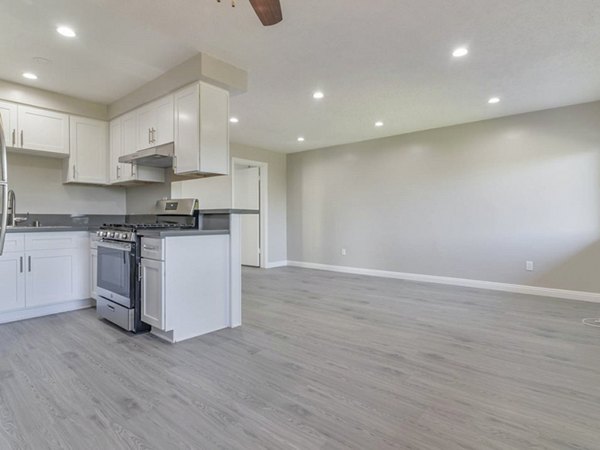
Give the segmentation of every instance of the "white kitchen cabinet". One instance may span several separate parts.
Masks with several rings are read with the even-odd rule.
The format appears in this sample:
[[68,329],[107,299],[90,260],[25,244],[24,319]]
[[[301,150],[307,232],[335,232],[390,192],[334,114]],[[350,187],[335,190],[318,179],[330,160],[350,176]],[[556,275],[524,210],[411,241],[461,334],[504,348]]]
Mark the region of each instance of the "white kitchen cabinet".
[[175,132],[174,136],[175,148],[174,172],[178,175],[192,173],[220,174],[229,175],[229,93],[225,90],[203,82],[199,82],[178,91],[174,95]]
[[25,307],[25,284],[24,257],[23,253],[4,253],[0,258],[0,286],[1,290],[0,301],[0,312],[10,311],[23,308]]
[[165,179],[164,169],[149,167],[144,167],[126,163],[119,163],[119,157],[136,151],[137,119],[136,111],[110,121],[110,155],[109,162],[110,168],[109,172],[110,184],[119,185],[127,185],[131,184],[152,182],[163,183]]
[[70,116],[70,155],[64,164],[64,173],[65,183],[96,184],[100,185],[107,184],[109,180],[108,170],[109,156],[108,133],[108,122],[76,116]]
[[5,144],[9,147],[15,147],[17,144],[17,131],[18,109],[18,105],[10,102],[0,101],[0,115],[2,119],[3,127],[7,144]]
[[142,306],[141,317],[142,321],[151,325],[154,334],[171,342],[177,342],[231,326],[230,306],[229,265],[229,234],[217,235],[177,236],[160,239],[142,238],[141,279],[141,302]]
[[35,153],[50,156],[54,156],[65,157],[69,155],[69,116],[65,114],[33,107],[24,105],[18,105],[17,112],[17,124],[16,143],[13,147],[25,150],[29,153]]
[[137,110],[138,118],[138,131],[137,150],[140,150],[165,144],[173,141],[174,120],[173,115],[173,95],[168,95],[142,107]]
[[88,298],[90,290],[89,265],[89,236],[84,232],[71,233],[67,232],[57,233],[29,233],[25,235],[26,297],[26,307],[30,308]]
[[98,258],[97,247],[98,241],[101,239],[94,233],[90,233],[90,261],[89,266],[90,270],[89,274],[90,286],[90,297],[97,301],[97,264]]
[[57,249],[53,250],[43,250],[30,252],[26,253],[27,261],[26,288],[27,294],[26,307],[33,307],[62,302],[75,297],[76,286],[77,280],[74,279],[75,267],[77,256],[75,250],[71,249]]
[[159,261],[142,258],[141,263],[141,277],[142,281],[141,292],[142,305],[141,320],[146,323],[161,330],[166,329],[165,316],[165,265],[164,261]]

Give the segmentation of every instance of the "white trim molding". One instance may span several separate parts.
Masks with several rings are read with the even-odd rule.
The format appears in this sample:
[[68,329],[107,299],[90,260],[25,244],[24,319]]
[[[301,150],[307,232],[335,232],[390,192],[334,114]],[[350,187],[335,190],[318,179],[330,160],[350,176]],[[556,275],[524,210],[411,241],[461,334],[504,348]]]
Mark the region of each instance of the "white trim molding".
[[523,294],[581,301],[600,303],[600,293],[567,290],[534,286],[522,285],[476,280],[439,276],[398,272],[342,266],[329,265],[316,263],[296,261],[287,261],[287,265],[295,267],[362,275],[422,282],[475,288]]
[[284,267],[288,265],[288,261],[283,260],[285,261],[280,261],[268,262],[265,267],[265,268],[269,269],[274,268]]
[[11,311],[0,314],[0,324],[12,322],[39,317],[61,313],[94,307],[96,303],[94,299],[83,299],[56,304],[26,309]]

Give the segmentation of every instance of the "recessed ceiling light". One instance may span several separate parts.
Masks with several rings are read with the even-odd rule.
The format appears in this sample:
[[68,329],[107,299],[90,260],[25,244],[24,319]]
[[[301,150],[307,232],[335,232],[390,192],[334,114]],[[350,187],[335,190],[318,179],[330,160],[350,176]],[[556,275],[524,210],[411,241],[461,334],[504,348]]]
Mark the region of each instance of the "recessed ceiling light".
[[466,56],[469,52],[467,48],[465,47],[459,47],[454,50],[452,54],[455,58]]
[[313,96],[314,99],[323,99],[324,97],[324,93],[320,91],[318,91],[314,93]]
[[22,74],[23,77],[27,79],[34,80],[38,79],[38,76],[35,74],[30,72],[26,72]]
[[231,117],[230,120],[231,123],[238,123],[239,121],[240,120],[236,117]]
[[32,57],[33,61],[38,64],[44,64],[42,65],[50,64],[51,62],[51,60],[43,57]]
[[376,127],[383,127],[384,123],[381,121],[377,121],[375,124]]
[[60,26],[58,27],[57,27],[56,31],[63,36],[71,38],[76,37],[76,33],[72,28],[65,26]]
[[298,137],[297,140],[299,142],[304,142],[305,140],[305,138],[303,137]]
[[500,98],[496,97],[493,97],[488,100],[489,105],[490,104],[495,104],[500,102]]

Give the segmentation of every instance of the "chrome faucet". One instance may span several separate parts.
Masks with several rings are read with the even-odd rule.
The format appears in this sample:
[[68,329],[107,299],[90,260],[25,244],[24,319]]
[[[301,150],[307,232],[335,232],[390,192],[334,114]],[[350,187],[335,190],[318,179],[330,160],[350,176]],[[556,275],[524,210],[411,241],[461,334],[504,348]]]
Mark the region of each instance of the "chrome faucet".
[[29,212],[26,217],[17,217],[16,206],[16,196],[14,190],[9,190],[8,195],[8,206],[7,210],[8,220],[8,226],[15,227],[19,223],[27,221],[29,217]]

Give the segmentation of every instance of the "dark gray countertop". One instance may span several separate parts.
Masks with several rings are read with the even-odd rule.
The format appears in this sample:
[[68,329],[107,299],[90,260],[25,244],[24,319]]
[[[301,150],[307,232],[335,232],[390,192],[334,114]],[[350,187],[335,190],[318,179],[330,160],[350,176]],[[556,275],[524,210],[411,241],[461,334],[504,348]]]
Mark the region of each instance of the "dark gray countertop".
[[198,211],[201,214],[259,214],[259,210],[241,209],[208,209],[202,210],[202,209]]
[[7,233],[29,233],[52,232],[65,232],[86,231],[93,232],[97,230],[97,227],[85,226],[49,226],[33,227],[23,226],[11,227],[7,227]]
[[194,236],[213,235],[229,235],[229,230],[209,230],[194,229],[190,230],[146,230],[138,231],[138,235],[145,237],[153,238],[176,237]]

